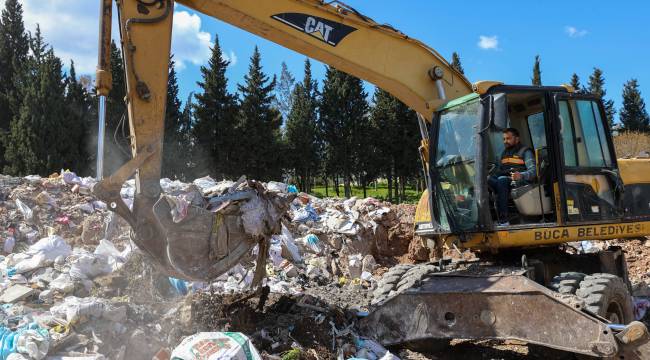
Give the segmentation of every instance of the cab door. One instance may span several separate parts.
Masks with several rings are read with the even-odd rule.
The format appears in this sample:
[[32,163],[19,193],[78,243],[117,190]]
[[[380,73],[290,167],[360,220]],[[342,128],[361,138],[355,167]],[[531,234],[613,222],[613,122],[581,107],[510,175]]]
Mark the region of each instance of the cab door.
[[556,129],[559,133],[556,139],[559,168],[559,185],[561,196],[561,207],[564,223],[587,223],[608,222],[622,218],[621,199],[623,186],[618,171],[611,135],[601,100],[593,96],[570,94],[555,94]]

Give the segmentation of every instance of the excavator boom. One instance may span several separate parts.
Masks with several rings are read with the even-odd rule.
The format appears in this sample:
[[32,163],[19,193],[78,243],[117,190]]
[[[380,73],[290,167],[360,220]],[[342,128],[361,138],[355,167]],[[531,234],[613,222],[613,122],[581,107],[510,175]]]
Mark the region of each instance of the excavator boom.
[[[227,1],[205,0],[183,0],[178,3],[233,25],[373,83],[390,92],[420,114],[422,118],[430,120],[436,108],[447,100],[456,98],[471,92],[471,85],[463,76],[452,68],[435,50],[387,25],[381,25],[340,2],[326,3],[310,0],[277,0],[271,1],[237,0]],[[206,246],[184,247],[178,244],[197,243],[210,243],[214,220],[209,213],[203,218],[197,214],[194,231],[179,232],[176,225],[160,220],[161,208],[155,209],[161,194],[159,182],[161,170],[167,78],[170,55],[173,14],[175,2],[171,0],[117,0],[119,28],[126,72],[128,118],[130,125],[132,159],[111,176],[99,183],[95,190],[96,195],[110,204],[112,209],[128,221],[134,230],[134,241],[155,259],[172,275],[183,278],[194,278],[218,275],[213,266],[206,272],[182,270],[185,265],[173,257],[196,263],[199,257],[190,253],[206,250]],[[104,97],[111,88],[110,66],[108,52],[110,48],[111,0],[101,0],[100,50],[97,77],[97,93]],[[132,211],[127,207],[119,196],[119,190],[124,181],[135,174],[137,190]],[[170,234],[183,237],[174,240]],[[426,153],[426,143],[420,149]],[[229,257],[228,263],[235,261]]]

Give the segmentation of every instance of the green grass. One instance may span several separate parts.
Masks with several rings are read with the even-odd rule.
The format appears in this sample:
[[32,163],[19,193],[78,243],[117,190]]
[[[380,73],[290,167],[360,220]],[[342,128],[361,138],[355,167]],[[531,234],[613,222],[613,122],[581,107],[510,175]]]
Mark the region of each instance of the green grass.
[[[387,200],[388,194],[388,189],[387,184],[378,184],[377,189],[373,186],[367,187],[366,195],[380,200]],[[414,187],[406,187],[406,194],[405,203],[411,203],[416,204],[420,197],[421,193],[416,191]],[[326,193],[325,186],[320,185],[313,188],[311,194],[320,198],[324,198]],[[362,199],[363,196],[363,188],[352,186],[352,195]],[[328,187],[328,195],[331,197],[336,197],[335,187],[333,185]],[[344,195],[343,185],[339,185],[339,190],[342,198]],[[396,203],[395,198],[392,203]]]

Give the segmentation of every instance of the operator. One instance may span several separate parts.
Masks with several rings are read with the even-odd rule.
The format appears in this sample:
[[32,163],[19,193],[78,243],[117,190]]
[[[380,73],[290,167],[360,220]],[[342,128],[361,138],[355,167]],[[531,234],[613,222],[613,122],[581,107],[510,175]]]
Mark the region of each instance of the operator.
[[491,190],[496,193],[496,199],[498,222],[499,226],[508,226],[508,197],[512,187],[516,187],[530,183],[536,178],[536,165],[533,151],[525,145],[521,144],[519,131],[515,128],[507,128],[503,130],[503,142],[505,147],[500,157],[495,174],[488,177],[488,184]]

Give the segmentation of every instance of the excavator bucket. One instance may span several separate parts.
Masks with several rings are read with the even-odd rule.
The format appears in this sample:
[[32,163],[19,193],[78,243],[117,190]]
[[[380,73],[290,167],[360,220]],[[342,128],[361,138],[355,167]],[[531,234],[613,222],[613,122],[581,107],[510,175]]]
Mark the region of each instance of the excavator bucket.
[[190,206],[184,219],[177,223],[173,221],[172,206],[173,202],[169,196],[162,196],[154,206],[154,214],[163,230],[165,236],[167,261],[183,278],[194,280],[204,280],[213,279],[221,275],[250,255],[254,246],[269,240],[272,235],[280,232],[281,226],[280,219],[288,207],[290,200],[288,194],[264,192],[261,186],[256,189],[249,188],[235,191],[226,195],[211,199],[214,208],[210,211],[194,206]]
[[[269,191],[260,183],[253,181],[247,181],[243,178],[219,196],[212,197],[208,204],[196,188],[188,194],[193,200],[179,211],[179,198],[172,195],[162,195],[150,206],[145,198],[140,197],[136,194],[133,212],[124,202],[119,191],[128,171],[126,170],[101,181],[92,189],[96,196],[109,204],[109,208],[125,219],[133,229],[132,238],[135,244],[156,262],[164,273],[178,278],[204,281],[214,279],[251,255],[251,251],[256,245],[260,246],[257,259],[258,267],[253,285],[261,281],[263,266],[266,260],[268,242],[272,235],[281,233],[281,220],[294,196],[286,193]],[[141,156],[131,161],[143,161]]]

